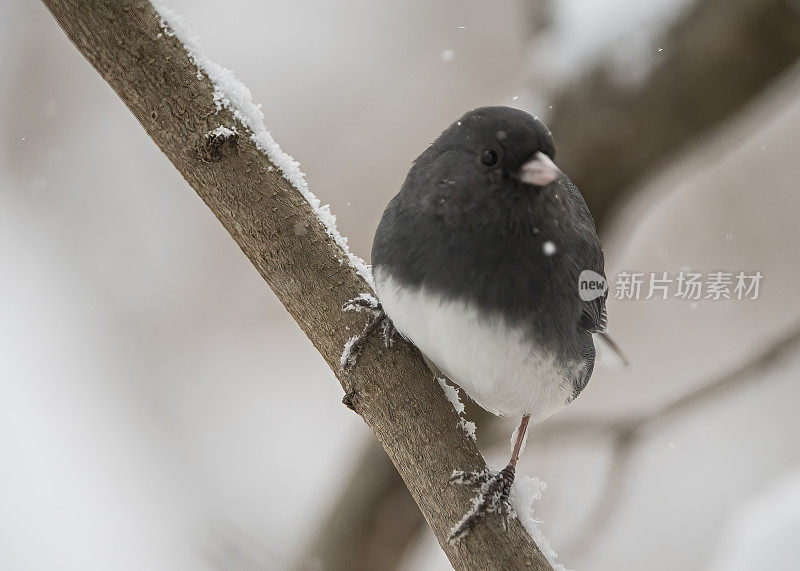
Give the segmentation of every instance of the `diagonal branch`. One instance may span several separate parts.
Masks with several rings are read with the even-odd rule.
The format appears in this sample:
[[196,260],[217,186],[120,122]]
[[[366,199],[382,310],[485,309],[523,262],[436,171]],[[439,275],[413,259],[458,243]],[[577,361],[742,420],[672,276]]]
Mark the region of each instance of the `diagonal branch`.
[[222,223],[334,371],[350,398],[349,403],[376,434],[455,568],[547,569],[551,568],[519,523],[514,521],[507,534],[495,525],[481,526],[457,547],[446,543],[451,525],[460,518],[469,500],[467,491],[446,485],[453,469],[479,470],[486,465],[474,443],[459,429],[457,416],[416,350],[405,344],[389,352],[374,340],[368,344],[357,368],[346,375],[339,370],[339,356],[350,331],[363,326],[341,312],[343,301],[369,290],[364,271],[357,273],[358,261],[346,251],[345,241],[317,216],[321,210],[306,188],[296,165],[269,137],[245,87],[234,82],[226,69],[201,65],[198,53],[189,53],[183,43],[161,27],[159,14],[149,2],[141,0],[43,0],[69,38],[121,98],[156,143]]

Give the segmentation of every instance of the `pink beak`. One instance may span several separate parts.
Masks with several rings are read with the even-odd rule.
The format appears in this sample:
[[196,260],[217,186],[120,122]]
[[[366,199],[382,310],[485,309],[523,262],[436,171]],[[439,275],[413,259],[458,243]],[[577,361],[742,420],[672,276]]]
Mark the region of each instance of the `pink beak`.
[[554,163],[549,156],[539,151],[535,153],[531,159],[524,163],[520,169],[520,173],[519,177],[522,182],[536,186],[542,187],[551,183],[561,176],[562,172]]

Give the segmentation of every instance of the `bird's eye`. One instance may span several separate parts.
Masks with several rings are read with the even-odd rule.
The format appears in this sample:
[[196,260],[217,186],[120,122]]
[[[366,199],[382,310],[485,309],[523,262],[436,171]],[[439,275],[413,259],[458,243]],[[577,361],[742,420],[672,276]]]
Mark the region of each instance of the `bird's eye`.
[[498,157],[496,152],[493,149],[487,148],[482,151],[481,156],[481,162],[488,166],[494,165],[497,161]]

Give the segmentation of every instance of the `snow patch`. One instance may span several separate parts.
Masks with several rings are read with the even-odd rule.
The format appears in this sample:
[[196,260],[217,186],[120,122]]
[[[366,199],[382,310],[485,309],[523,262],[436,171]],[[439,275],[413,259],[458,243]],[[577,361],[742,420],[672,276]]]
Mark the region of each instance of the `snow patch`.
[[461,402],[459,393],[457,388],[447,383],[446,379],[442,377],[436,377],[445,395],[452,404],[458,415],[461,415],[465,410],[465,405]]
[[511,489],[509,500],[515,512],[517,518],[534,541],[555,571],[567,571],[566,567],[557,561],[557,554],[552,548],[548,540],[540,527],[541,522],[535,519],[533,513],[533,503],[541,499],[546,483],[538,478],[530,476],[517,476]]
[[458,388],[449,384],[445,378],[441,377],[436,377],[445,395],[451,403],[459,417],[459,425],[473,441],[477,441],[476,432],[477,428],[475,423],[463,417],[465,410],[465,405],[461,402]]
[[466,420],[465,418],[461,417],[459,421],[459,425],[467,434],[473,441],[477,442],[477,435],[476,433],[477,427],[475,422]]
[[353,350],[353,345],[357,340],[359,336],[352,336],[345,342],[342,353],[340,357],[340,366],[344,369],[348,369],[356,365],[359,354]]
[[351,252],[346,238],[340,234],[336,226],[336,217],[330,210],[329,205],[322,205],[319,199],[309,189],[298,162],[282,150],[265,126],[261,105],[253,102],[250,90],[236,78],[232,70],[226,68],[207,58],[203,52],[200,40],[189,28],[183,17],[157,0],[150,0],[160,17],[160,22],[164,35],[177,38],[182,43],[187,54],[198,70],[197,76],[200,80],[205,74],[214,87],[213,97],[217,110],[228,109],[243,125],[250,133],[250,138],[255,144],[281,172],[283,177],[305,198],[329,235],[344,252],[350,266],[374,289],[374,284],[370,267],[362,259]]
[[231,128],[221,125],[220,125],[209,133],[211,135],[217,137],[221,136],[228,137],[233,135],[238,134],[235,126]]

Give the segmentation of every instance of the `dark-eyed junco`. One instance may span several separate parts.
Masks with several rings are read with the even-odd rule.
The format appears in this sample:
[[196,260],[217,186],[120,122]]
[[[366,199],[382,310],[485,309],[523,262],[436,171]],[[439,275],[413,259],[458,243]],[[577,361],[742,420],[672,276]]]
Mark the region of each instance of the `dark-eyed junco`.
[[494,414],[522,418],[509,465],[499,473],[468,474],[455,471],[453,481],[481,485],[480,500],[454,528],[452,540],[466,533],[478,518],[488,512],[510,515],[508,497],[527,425],[544,420],[576,398],[590,380],[596,355],[592,335],[606,330],[605,293],[585,302],[579,294],[579,275],[585,270],[604,275],[604,255],[590,212],[576,185],[556,167],[553,136],[543,123],[526,112],[508,107],[482,107],[469,112],[451,125],[415,161],[399,193],[388,204],[375,235],[372,253],[373,272],[380,305],[372,308],[388,333],[392,326],[415,345],[478,404]]

